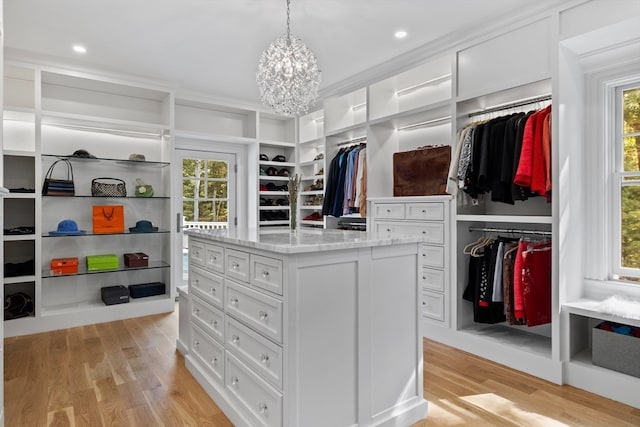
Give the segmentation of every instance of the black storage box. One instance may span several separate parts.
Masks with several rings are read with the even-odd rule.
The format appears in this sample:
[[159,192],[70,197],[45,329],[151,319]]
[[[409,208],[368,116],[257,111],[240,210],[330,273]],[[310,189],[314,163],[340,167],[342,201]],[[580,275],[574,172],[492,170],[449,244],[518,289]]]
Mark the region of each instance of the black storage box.
[[129,285],[129,293],[132,298],[138,298],[151,296],[165,294],[165,284],[160,282],[153,282],[151,283],[145,283],[141,284]]
[[101,287],[101,295],[103,302],[107,305],[111,305],[125,303],[129,303],[129,292],[127,288],[123,285],[117,285],[115,286]]

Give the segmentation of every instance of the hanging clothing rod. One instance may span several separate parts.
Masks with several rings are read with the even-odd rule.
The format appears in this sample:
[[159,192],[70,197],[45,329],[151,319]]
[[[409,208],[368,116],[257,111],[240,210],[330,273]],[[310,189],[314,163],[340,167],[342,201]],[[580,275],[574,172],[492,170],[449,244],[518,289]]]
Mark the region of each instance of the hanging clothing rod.
[[350,140],[340,142],[335,145],[340,146],[352,144],[365,142],[366,144],[367,138],[366,136],[362,136],[362,137],[355,138]]
[[489,113],[502,111],[523,106],[534,104],[540,102],[548,101],[552,99],[552,94],[522,100],[511,103],[500,105],[495,107],[482,110],[474,112],[468,114],[468,117],[472,117]]
[[492,232],[504,233],[511,234],[517,234],[540,235],[552,235],[552,231],[534,230],[513,229],[499,228],[494,228],[474,227],[470,227],[468,231]]

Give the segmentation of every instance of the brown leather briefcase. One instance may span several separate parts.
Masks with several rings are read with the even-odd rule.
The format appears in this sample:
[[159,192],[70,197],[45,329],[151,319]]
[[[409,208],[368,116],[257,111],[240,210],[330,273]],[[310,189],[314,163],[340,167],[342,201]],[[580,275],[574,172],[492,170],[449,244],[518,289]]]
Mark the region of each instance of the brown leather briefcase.
[[446,186],[449,167],[451,159],[451,148],[448,144],[444,146],[430,147],[421,147],[414,150],[394,153],[393,158],[394,182],[394,196],[411,196],[442,195],[446,194]]

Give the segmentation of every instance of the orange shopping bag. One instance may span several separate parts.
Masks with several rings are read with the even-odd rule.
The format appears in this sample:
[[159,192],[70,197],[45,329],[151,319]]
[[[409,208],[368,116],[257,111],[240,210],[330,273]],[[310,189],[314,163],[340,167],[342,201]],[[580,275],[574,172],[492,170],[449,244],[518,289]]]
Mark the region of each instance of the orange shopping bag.
[[93,205],[93,234],[124,233],[124,205]]

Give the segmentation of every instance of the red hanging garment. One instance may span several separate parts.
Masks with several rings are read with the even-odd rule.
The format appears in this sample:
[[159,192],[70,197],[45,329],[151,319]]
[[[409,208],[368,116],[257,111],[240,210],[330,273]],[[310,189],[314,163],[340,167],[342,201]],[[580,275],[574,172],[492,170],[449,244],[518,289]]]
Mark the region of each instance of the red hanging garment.
[[528,327],[549,323],[551,322],[551,242],[543,242],[539,243],[526,243],[525,249],[522,254],[522,292],[526,322]]

